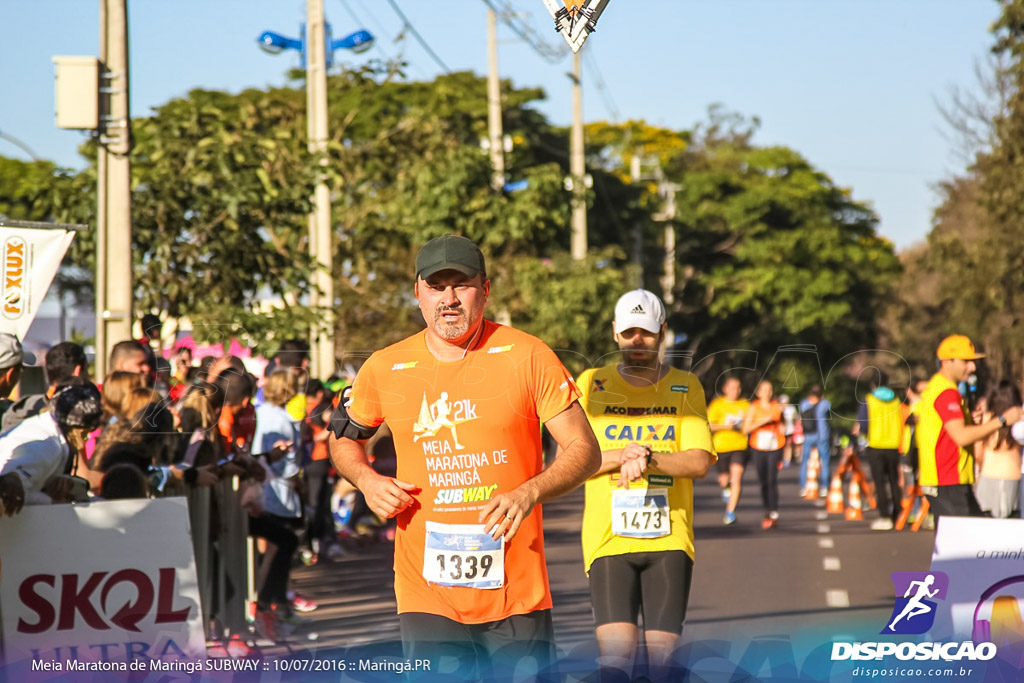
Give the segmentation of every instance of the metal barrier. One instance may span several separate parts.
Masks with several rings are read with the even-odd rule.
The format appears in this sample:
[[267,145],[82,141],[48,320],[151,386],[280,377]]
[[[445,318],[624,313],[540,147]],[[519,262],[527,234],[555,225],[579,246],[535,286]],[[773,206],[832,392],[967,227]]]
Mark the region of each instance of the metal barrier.
[[234,635],[247,635],[246,602],[250,591],[252,562],[248,532],[248,514],[242,509],[240,483],[237,476],[220,482],[214,487],[192,488],[188,495],[189,511],[197,574],[207,640],[227,639]]

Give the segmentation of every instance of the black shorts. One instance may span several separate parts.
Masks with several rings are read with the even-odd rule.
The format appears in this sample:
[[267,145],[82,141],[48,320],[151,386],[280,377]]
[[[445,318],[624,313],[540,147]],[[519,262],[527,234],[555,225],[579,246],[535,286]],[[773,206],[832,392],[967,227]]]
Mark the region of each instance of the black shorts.
[[723,472],[727,472],[733,464],[741,466],[745,468],[749,462],[750,457],[750,453],[748,449],[724,452],[718,454],[718,459],[719,471]]
[[977,501],[972,488],[971,484],[960,484],[956,485],[937,486],[937,496],[928,495],[930,510],[937,520],[940,516],[963,516],[980,517],[985,515]]
[[681,634],[686,612],[693,570],[693,561],[684,551],[659,551],[617,555],[598,558],[591,565],[589,579],[595,619],[598,626],[611,623],[636,623],[642,609],[644,629]]
[[546,609],[509,617],[499,621],[476,624],[463,624],[439,615],[413,612],[398,614],[404,657],[410,661],[425,660],[430,662],[430,671],[420,671],[424,680],[431,680],[431,674],[446,673],[455,675],[460,680],[500,680],[511,679],[511,672],[522,673],[521,661],[531,657],[533,662],[529,665],[538,681],[557,680],[554,633],[550,610]]

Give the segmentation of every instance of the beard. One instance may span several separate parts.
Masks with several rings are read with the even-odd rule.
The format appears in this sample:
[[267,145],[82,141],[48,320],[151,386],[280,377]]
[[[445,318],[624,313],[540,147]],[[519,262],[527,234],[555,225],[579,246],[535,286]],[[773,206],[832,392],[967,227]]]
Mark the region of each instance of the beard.
[[[449,341],[457,339],[465,335],[469,329],[469,318],[466,311],[460,306],[454,307],[444,306],[440,306],[434,311],[433,327],[436,333],[442,338]],[[454,320],[446,320],[442,315],[446,312],[455,312],[459,313],[459,317]]]
[[657,367],[659,363],[659,351],[650,349],[633,347],[620,348],[624,367],[631,367],[648,369]]

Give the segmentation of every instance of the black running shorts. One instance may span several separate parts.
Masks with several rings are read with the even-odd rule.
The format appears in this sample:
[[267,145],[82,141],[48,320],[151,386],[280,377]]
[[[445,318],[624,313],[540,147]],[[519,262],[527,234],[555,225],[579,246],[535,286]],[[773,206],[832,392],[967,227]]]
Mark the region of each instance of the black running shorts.
[[686,612],[693,570],[693,560],[684,551],[658,551],[600,557],[592,563],[589,575],[592,601],[597,625],[622,622],[635,624],[642,610],[644,629],[681,634]]

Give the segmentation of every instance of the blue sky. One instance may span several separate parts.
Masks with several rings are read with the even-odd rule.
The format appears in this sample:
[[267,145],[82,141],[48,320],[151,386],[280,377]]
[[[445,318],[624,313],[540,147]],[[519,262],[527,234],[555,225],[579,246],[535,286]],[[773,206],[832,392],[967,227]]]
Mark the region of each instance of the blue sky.
[[[992,41],[988,29],[1000,10],[992,0],[611,0],[584,52],[585,119],[589,121],[640,118],[657,125],[684,130],[705,119],[710,104],[762,120],[755,144],[783,144],[796,150],[880,214],[880,232],[902,248],[926,237],[937,199],[931,185],[963,169],[936,103],[948,101],[951,87],[975,88],[974,63],[985,59]],[[195,87],[233,91],[285,82],[285,71],[300,66],[297,52],[270,56],[257,49],[255,38],[266,29],[297,36],[305,11],[305,0],[129,0],[132,115],[137,116]],[[42,157],[78,169],[83,163],[76,150],[85,134],[54,127],[52,55],[97,55],[99,0],[0,0],[0,24],[4,31],[4,49],[0,61],[0,131],[21,140]],[[394,0],[449,69],[486,72],[486,7],[481,0]],[[443,69],[412,38],[386,0],[325,0],[326,14],[336,37],[361,27],[377,35],[377,46],[361,56],[338,52],[338,60],[352,64],[371,57],[405,56],[411,79],[431,79]],[[567,58],[550,64],[503,26],[499,28],[500,73],[518,86],[542,86],[549,98],[538,106],[554,123],[567,124],[571,114]],[[541,0],[507,0],[545,42],[560,41]],[[27,158],[19,148],[0,138],[0,155]]]

